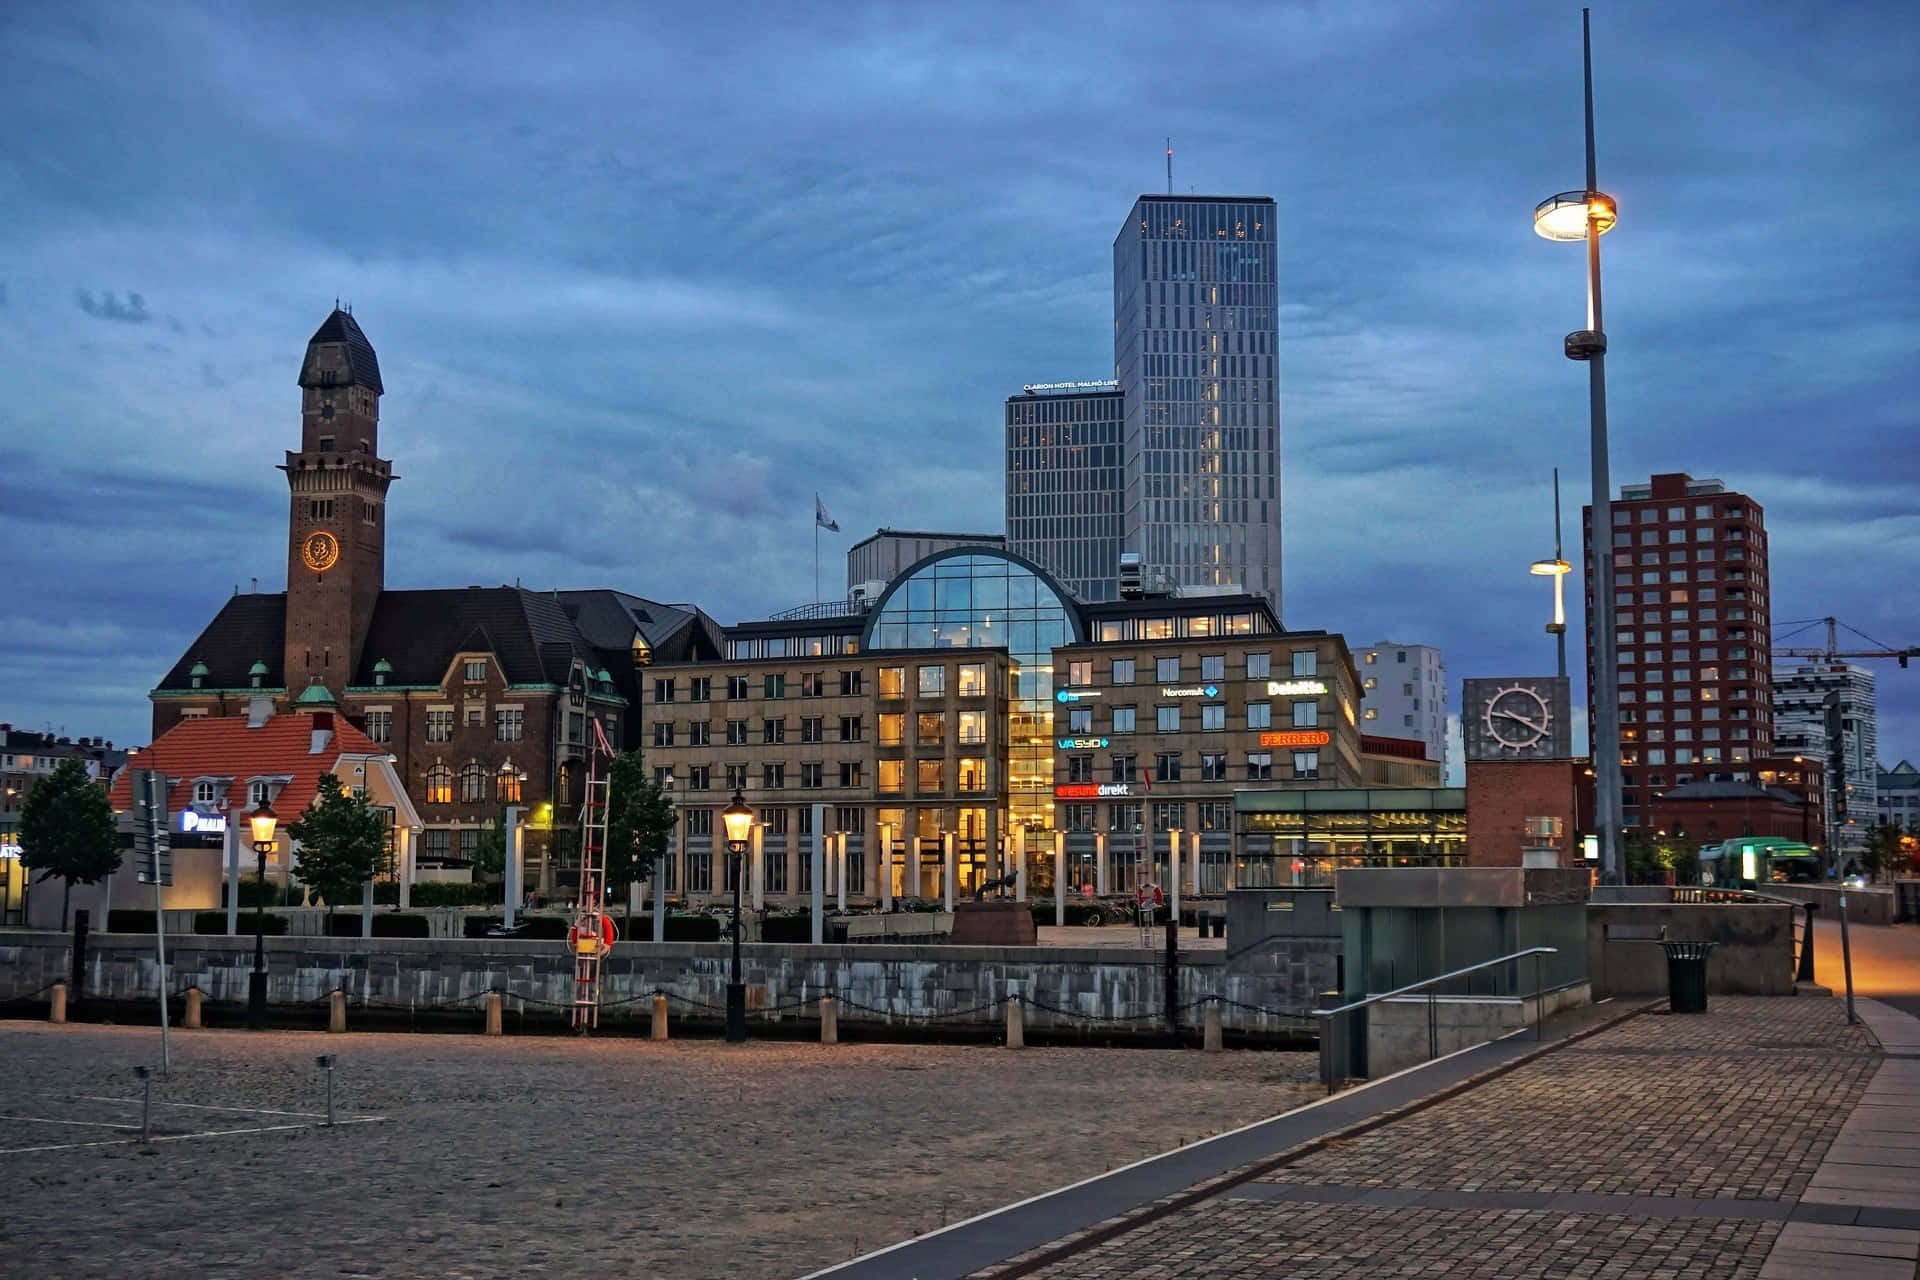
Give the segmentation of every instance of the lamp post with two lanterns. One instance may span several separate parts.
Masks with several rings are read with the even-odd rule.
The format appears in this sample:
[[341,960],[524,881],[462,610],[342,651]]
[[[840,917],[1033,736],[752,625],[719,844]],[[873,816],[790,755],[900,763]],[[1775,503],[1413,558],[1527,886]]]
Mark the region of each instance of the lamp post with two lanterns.
[[[251,1030],[261,1030],[265,1022],[267,998],[267,974],[264,957],[264,904],[266,893],[265,858],[274,841],[278,814],[264,801],[249,814],[250,835],[257,857],[258,893],[256,904],[256,943],[253,968],[249,976],[247,1027]],[[238,884],[233,888],[237,895]]]
[[741,888],[744,877],[742,861],[750,845],[754,815],[740,791],[736,791],[730,804],[721,814],[726,836],[733,886],[731,965],[725,1000],[725,1039],[728,1044],[744,1043],[747,1038],[745,988],[742,969],[741,947],[742,937],[741,921],[742,909]]
[[1565,337],[1563,350],[1568,359],[1588,363],[1590,376],[1591,525],[1589,532],[1589,585],[1593,598],[1589,638],[1592,651],[1591,752],[1595,773],[1595,820],[1603,882],[1620,883],[1621,766],[1609,467],[1604,360],[1607,346],[1602,317],[1599,240],[1617,222],[1617,201],[1597,188],[1589,14],[1583,8],[1586,178],[1585,189],[1558,193],[1537,204],[1533,214],[1536,233],[1553,242],[1585,242],[1587,250],[1587,325]]

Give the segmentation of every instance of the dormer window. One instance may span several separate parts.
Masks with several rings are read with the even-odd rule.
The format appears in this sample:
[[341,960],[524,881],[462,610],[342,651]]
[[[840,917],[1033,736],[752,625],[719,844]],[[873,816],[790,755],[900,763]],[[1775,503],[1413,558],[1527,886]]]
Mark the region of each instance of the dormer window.
[[203,687],[205,678],[211,673],[205,662],[196,661],[190,671],[190,687],[198,689]]
[[250,668],[249,673],[251,688],[261,688],[265,677],[268,673],[268,669],[263,661],[256,661]]
[[467,660],[464,665],[465,673],[465,679],[470,682],[483,682],[486,677],[486,664],[484,660]]
[[374,685],[383,686],[387,684],[388,678],[392,671],[391,664],[383,658],[377,661],[374,667]]
[[256,809],[269,803],[270,797],[270,786],[268,782],[259,778],[250,782],[248,786],[248,795],[249,807]]
[[197,806],[211,806],[216,804],[218,799],[217,786],[216,781],[209,779],[200,779],[195,781],[193,789],[193,803]]

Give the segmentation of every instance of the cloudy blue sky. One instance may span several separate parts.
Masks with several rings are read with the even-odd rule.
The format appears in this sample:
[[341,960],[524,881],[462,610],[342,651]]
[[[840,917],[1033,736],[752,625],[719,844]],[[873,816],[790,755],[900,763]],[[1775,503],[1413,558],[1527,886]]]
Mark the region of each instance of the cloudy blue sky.
[[[11,2],[0,13],[0,526],[7,550],[0,720],[144,742],[147,690],[237,584],[283,587],[285,490],[274,464],[298,435],[298,358],[336,296],[350,300],[384,365],[383,450],[394,459],[389,585],[610,585],[748,618],[811,596],[811,495],[818,489],[846,532],[829,554],[876,526],[1001,527],[1001,400],[1025,382],[1111,376],[1110,242],[1138,192],[1163,189],[1162,138],[1175,136],[1177,189],[1274,195],[1280,208],[1287,621],[1438,645],[1459,678],[1551,669],[1543,587],[1524,567],[1551,547],[1550,468],[1579,496],[1586,487],[1586,375],[1558,347],[1582,319],[1582,255],[1530,233],[1533,202],[1582,182],[1578,6],[1531,3],[768,5],[101,4]],[[1772,539],[1775,623],[1830,613],[1896,645],[1920,642],[1915,213],[1920,204],[1920,19],[1910,4],[1601,3],[1595,12],[1601,177],[1623,208],[1605,253],[1615,481],[1676,469],[1721,478],[1763,502]],[[1880,663],[1882,755],[1920,755],[1920,673]]]

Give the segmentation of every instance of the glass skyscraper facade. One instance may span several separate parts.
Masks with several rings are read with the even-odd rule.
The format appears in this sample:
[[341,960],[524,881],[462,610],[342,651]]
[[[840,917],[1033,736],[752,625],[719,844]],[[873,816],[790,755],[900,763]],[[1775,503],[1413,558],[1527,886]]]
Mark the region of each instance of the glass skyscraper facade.
[[1141,553],[1149,572],[1179,587],[1236,586],[1268,598],[1281,611],[1280,445],[1275,204],[1271,198],[1142,195],[1114,241],[1115,376],[1124,403],[1122,549]]
[[1117,572],[1123,534],[1123,396],[1116,390],[1083,390],[1071,383],[1065,391],[1042,385],[1008,398],[1005,409],[1007,534],[1009,548],[1039,564],[1084,602],[1109,601],[1118,598]]

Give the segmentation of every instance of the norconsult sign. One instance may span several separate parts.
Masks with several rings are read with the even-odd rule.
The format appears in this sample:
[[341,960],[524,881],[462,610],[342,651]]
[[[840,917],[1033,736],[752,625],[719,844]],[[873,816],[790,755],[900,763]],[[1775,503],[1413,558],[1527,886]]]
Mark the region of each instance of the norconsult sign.
[[1160,690],[1160,696],[1164,698],[1203,697],[1211,698],[1217,696],[1219,691],[1216,685],[1209,684],[1202,686],[1187,686],[1179,687],[1163,686]]
[[1054,788],[1055,799],[1083,799],[1126,798],[1134,794],[1130,783],[1091,783],[1089,784],[1061,784]]

